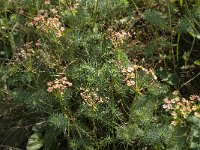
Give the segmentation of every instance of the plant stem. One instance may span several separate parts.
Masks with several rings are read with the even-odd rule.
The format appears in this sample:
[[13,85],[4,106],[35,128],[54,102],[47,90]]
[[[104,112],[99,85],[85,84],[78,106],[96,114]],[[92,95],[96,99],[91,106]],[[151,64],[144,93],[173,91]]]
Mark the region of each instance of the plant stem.
[[188,62],[193,49],[195,41],[195,37],[194,36],[192,43],[188,56],[188,58],[186,60],[185,64],[186,66]]
[[99,150],[99,148],[98,139],[96,134],[97,130],[95,129],[97,129],[95,124],[95,120],[94,119],[92,120],[93,124],[93,132],[95,140],[95,143],[97,147],[97,150]]
[[172,60],[173,58],[174,72],[175,70],[175,58],[173,48],[172,42],[173,44],[173,37],[172,26],[172,22],[171,18],[172,20],[171,15],[170,1],[171,0],[168,0],[167,3],[168,13],[169,23],[170,37],[171,48]]
[[179,32],[177,36],[177,40],[176,53],[176,60],[178,64],[179,58],[179,46],[180,38],[180,34]]
[[100,0],[95,0],[95,6],[93,14],[95,14],[96,13],[99,1]]

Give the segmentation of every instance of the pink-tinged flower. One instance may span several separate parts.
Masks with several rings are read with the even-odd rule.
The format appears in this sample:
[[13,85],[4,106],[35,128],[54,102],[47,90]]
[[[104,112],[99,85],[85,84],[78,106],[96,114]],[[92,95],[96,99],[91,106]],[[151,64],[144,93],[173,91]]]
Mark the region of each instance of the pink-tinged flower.
[[182,98],[182,102],[186,102],[185,103],[188,101],[184,98]]
[[72,83],[70,82],[65,83],[70,87],[71,85],[72,87]]
[[127,69],[127,73],[128,71],[129,73],[134,71],[135,70],[131,67],[128,67]]
[[197,100],[200,101],[200,97],[197,95],[191,95],[190,98],[190,100],[195,101],[193,100]]
[[133,79],[134,77],[135,79],[135,75],[132,71],[132,73],[128,74],[128,77]]
[[59,29],[63,32],[65,29],[66,28],[62,27]]
[[168,110],[173,109],[172,104],[168,104],[168,108],[166,109],[170,109]]
[[65,80],[61,80],[61,82],[64,86],[67,82]]
[[192,110],[194,111],[198,109],[198,107],[196,106],[192,106]]
[[56,37],[61,37],[62,35],[63,34],[59,31],[58,31],[54,34],[56,34]]
[[53,88],[56,89],[60,88],[61,85],[59,84],[55,84],[54,83]]
[[180,108],[180,110],[183,114],[186,110],[186,107],[184,106]]
[[50,0],[45,0],[45,5],[46,5],[50,4]]
[[41,40],[36,40],[38,41],[34,44],[37,46],[41,46],[42,45],[40,41]]
[[19,12],[20,15],[24,15],[24,12],[21,8]]
[[196,97],[198,101],[200,101],[200,97],[198,96]]
[[185,106],[182,102],[178,102],[177,105],[180,106]]
[[171,99],[171,103],[173,104],[176,103],[175,99]]
[[59,84],[59,80],[57,78],[54,82],[55,84]]
[[142,71],[146,72],[145,73],[149,74],[149,71],[145,68],[142,67],[142,69],[141,67]]
[[196,99],[196,95],[191,95],[190,98],[190,100],[194,101]]
[[200,113],[198,112],[194,112],[194,115],[199,118],[200,118]]
[[176,96],[178,96],[179,92],[180,91],[174,91],[172,94]]
[[131,80],[129,82],[129,80],[126,82],[127,86],[131,86],[135,85],[135,82]]
[[130,80],[129,79],[129,77],[127,77],[123,80],[126,81]]
[[177,116],[177,113],[174,111],[172,111],[171,114],[173,116]]
[[126,68],[122,68],[121,72],[124,73],[128,72],[127,71]]
[[177,102],[181,101],[180,100],[180,99],[181,98],[177,97],[173,99]]
[[48,82],[47,85],[48,86],[52,86],[53,83],[52,82]]
[[165,103],[163,106],[164,109],[167,109],[168,107],[167,103],[166,105]]
[[56,14],[58,11],[54,8],[49,10],[54,14]]
[[176,126],[177,124],[177,122],[176,121],[172,121],[171,124],[171,125]]
[[172,103],[171,102],[168,98],[164,98],[164,100],[163,101],[168,104]]
[[60,88],[62,91],[68,87],[66,86],[61,86]]
[[135,71],[136,70],[141,67],[137,65],[133,65],[132,67]]
[[51,93],[52,91],[53,93],[54,88],[52,87],[48,87],[47,91]]
[[58,90],[58,92],[62,95],[63,94],[65,89],[70,86],[72,86],[72,83],[71,82],[67,82],[67,78],[65,77],[64,77],[60,79],[56,79],[52,82],[49,82],[47,83],[48,87],[47,91],[50,92],[52,92],[54,90]]
[[189,107],[187,107],[187,111],[190,112],[193,110]]

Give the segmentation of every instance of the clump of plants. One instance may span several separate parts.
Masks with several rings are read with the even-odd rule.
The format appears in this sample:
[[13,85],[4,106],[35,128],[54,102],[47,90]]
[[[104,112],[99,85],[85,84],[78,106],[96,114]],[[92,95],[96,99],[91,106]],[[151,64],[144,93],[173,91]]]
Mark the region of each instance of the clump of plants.
[[[200,6],[198,1],[158,1],[152,0],[148,1],[128,0],[58,0],[34,0],[28,1],[20,0],[14,1],[1,0],[0,5],[0,50],[0,102],[1,106],[0,113],[0,148],[18,148],[31,150],[48,149],[46,150],[72,149],[95,150],[108,149],[112,150],[127,149],[199,149],[199,128],[200,108],[199,87],[197,83],[199,76],[199,56],[197,51],[199,44],[199,25],[198,10]],[[19,135],[26,135],[19,139]]]

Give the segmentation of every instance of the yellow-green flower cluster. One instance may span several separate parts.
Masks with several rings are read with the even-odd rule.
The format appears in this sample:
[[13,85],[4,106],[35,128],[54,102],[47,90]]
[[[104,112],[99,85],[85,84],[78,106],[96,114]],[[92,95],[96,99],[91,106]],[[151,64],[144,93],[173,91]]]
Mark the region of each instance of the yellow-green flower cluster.
[[115,31],[114,29],[110,28],[108,29],[109,37],[115,45],[122,45],[124,42],[125,41],[131,37],[130,33],[123,30],[119,31]]
[[51,93],[51,92],[56,91],[58,91],[62,96],[64,94],[64,90],[67,88],[72,86],[72,83],[68,81],[69,80],[65,77],[64,77],[60,79],[54,79],[56,80],[47,83],[48,89],[47,87],[47,91]]
[[124,80],[127,86],[134,86],[135,84],[135,80],[137,72],[135,71],[140,70],[141,70],[147,75],[151,74],[153,78],[153,79],[157,80],[157,77],[152,69],[146,69],[143,67],[139,65],[132,65],[134,66],[130,66],[126,68],[122,68],[121,71],[125,77],[125,78]]
[[101,104],[105,104],[108,103],[109,99],[108,97],[101,97],[98,93],[99,90],[97,89],[88,89],[80,88],[81,92],[80,94],[84,102],[85,105],[86,103],[89,107],[93,108],[91,109],[93,110],[97,109],[97,105]]
[[[63,32],[64,32],[65,28],[63,27],[61,22],[59,21],[60,17],[57,13],[58,11],[57,12],[56,8],[51,8],[49,12],[47,11],[42,11],[41,14],[39,14],[33,18],[32,23],[31,21],[30,26],[34,26],[42,31],[42,32],[47,33],[53,32],[56,36],[57,37],[61,37]],[[50,18],[50,14],[52,15]]]
[[35,52],[33,48],[32,47],[32,43],[34,42],[30,41],[32,42],[26,43],[24,44],[22,48],[20,48],[20,51],[16,53],[16,54],[13,59],[15,61],[27,60],[28,59],[32,57],[32,54],[33,56]]
[[166,98],[162,101],[164,101],[163,107],[166,111],[170,113],[173,118],[173,121],[170,123],[173,125],[177,125],[177,124],[182,122],[185,119],[191,114],[195,115],[196,117],[200,118],[200,107],[199,103],[200,101],[200,97],[197,95],[191,95],[188,99],[177,97],[176,97],[172,99]]

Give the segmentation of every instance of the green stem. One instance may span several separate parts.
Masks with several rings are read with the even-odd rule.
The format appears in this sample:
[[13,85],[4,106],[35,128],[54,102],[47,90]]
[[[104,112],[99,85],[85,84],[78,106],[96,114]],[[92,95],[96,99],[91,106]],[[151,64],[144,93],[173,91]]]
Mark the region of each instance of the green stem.
[[170,0],[168,0],[167,3],[168,13],[169,23],[170,37],[171,48],[172,60],[173,58],[174,72],[175,70],[175,57],[173,49],[173,43],[172,45],[173,41],[173,35],[172,22],[171,11],[170,4]]
[[97,150],[99,150],[99,148],[98,139],[96,133],[97,131],[96,128],[97,130],[94,119],[92,120],[93,124],[93,132],[95,140],[95,143],[97,147]]
[[12,51],[12,53],[13,57],[16,53],[16,47],[14,37],[12,33],[10,31],[9,33],[9,37]]
[[185,64],[186,66],[188,62],[193,49],[195,41],[195,37],[194,36],[192,43],[188,56],[188,58],[186,60]]
[[188,6],[188,4],[186,0],[185,2],[186,6],[185,4],[186,8],[185,6],[186,11],[188,14],[190,18],[190,20],[192,20],[198,27],[199,28],[200,28],[200,24],[199,23],[196,19],[196,17],[195,19],[191,12],[191,10]]
[[[95,5],[93,13],[93,16],[96,20],[98,17],[97,15],[95,18],[95,14],[96,14],[99,2],[99,0],[95,0]],[[95,25],[95,21],[93,21],[93,26],[92,24],[93,28]]]
[[177,40],[176,53],[176,60],[178,64],[179,58],[179,47],[180,37],[180,33],[178,33]]
[[95,6],[93,14],[95,14],[97,11],[99,0],[95,0]]
[[[113,120],[112,123],[112,138],[115,139],[114,130],[115,125],[113,124]],[[113,150],[116,150],[115,141],[113,143]]]

